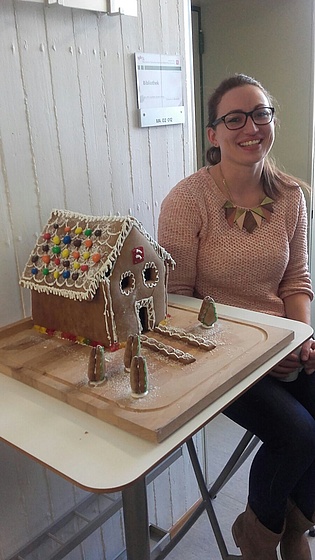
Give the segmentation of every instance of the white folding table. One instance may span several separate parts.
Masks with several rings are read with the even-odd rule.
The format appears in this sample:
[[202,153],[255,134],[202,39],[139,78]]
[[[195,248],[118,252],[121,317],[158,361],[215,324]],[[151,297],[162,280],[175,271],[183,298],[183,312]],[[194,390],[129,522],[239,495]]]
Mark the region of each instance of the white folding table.
[[[145,477],[154,468],[162,462],[183,444],[187,444],[204,501],[202,509],[207,509],[212,526],[217,520],[212,517],[211,504],[196,455],[192,437],[231,402],[269,371],[277,363],[311,336],[313,331],[308,325],[299,322],[222,305],[217,305],[218,313],[232,318],[258,322],[263,325],[279,326],[294,331],[294,340],[235,386],[160,443],[154,443],[139,438],[112,425],[108,424],[7,376],[0,374],[1,405],[0,410],[0,435],[1,439],[79,487],[95,493],[110,493],[122,490],[125,527],[127,556],[128,560],[147,560],[151,559]],[[171,295],[169,298],[172,303],[199,310],[201,300]],[[237,558],[228,554],[219,530],[216,534],[222,558],[226,559]],[[174,545],[169,543],[164,551],[154,558],[162,559]]]

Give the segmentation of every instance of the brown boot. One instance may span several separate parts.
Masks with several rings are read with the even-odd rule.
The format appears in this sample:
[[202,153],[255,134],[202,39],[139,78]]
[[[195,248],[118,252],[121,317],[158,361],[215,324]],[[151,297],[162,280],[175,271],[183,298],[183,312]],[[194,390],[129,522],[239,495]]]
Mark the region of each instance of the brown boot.
[[274,533],[263,525],[262,524],[251,509],[249,505],[247,505],[245,512],[238,516],[232,527],[232,533],[236,544],[241,550],[243,560],[277,560],[276,548],[282,536],[283,532],[279,534]]
[[280,542],[280,548],[282,560],[311,560],[312,557],[309,545],[305,532],[313,526],[314,522],[307,519],[293,502],[289,502],[288,511],[286,518],[286,527]]

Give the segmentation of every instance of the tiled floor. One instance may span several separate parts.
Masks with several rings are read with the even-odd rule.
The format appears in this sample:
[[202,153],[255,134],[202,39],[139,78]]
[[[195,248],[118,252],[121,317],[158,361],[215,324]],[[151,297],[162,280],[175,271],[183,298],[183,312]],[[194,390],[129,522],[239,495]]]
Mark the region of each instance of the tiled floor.
[[[241,556],[239,549],[235,546],[231,532],[231,527],[238,514],[245,509],[247,498],[247,490],[248,472],[252,457],[249,457],[239,470],[220,492],[212,503],[215,509],[229,554]],[[207,514],[203,513],[197,522],[167,557],[167,560],[223,560],[221,556],[209,523]],[[224,464],[228,455],[233,451],[243,433],[240,428],[220,414],[212,423],[211,428],[210,444],[216,450],[213,465],[213,471],[214,479]],[[312,555],[315,560],[315,538],[308,537],[312,551]],[[220,441],[220,445],[216,444]]]

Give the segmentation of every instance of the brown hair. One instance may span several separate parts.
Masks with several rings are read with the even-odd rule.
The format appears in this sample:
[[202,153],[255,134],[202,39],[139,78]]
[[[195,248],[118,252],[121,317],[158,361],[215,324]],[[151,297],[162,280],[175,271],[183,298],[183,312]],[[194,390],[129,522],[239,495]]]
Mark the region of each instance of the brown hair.
[[[214,121],[218,118],[217,109],[225,93],[237,87],[241,87],[247,85],[252,85],[259,88],[267,98],[270,106],[274,105],[275,101],[271,95],[262,85],[259,81],[249,76],[242,74],[236,74],[223,80],[213,92],[208,101],[208,122],[207,127],[211,128]],[[286,173],[281,171],[276,165],[272,157],[269,154],[265,159],[262,174],[263,189],[266,195],[276,199],[279,194],[279,187],[285,185],[291,184],[292,185],[302,184],[304,188],[308,188],[303,182]],[[206,154],[209,165],[217,165],[221,160],[221,152],[219,147],[210,146]]]

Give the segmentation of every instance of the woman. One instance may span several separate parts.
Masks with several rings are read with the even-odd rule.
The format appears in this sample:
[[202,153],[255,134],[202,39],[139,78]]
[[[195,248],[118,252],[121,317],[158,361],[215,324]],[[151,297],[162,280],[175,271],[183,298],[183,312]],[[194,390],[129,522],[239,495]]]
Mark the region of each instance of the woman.
[[[163,201],[159,222],[159,242],[171,253],[177,264],[170,276],[169,292],[202,298],[209,294],[218,302],[310,323],[310,305],[313,295],[307,263],[307,215],[304,197],[297,180],[277,169],[268,155],[274,142],[275,122],[272,98],[259,82],[241,73],[224,80],[211,96],[208,105],[208,136],[211,146],[206,157],[210,164],[179,183]],[[259,437],[263,442],[254,459],[250,469],[248,504],[245,511],[234,522],[232,532],[244,560],[277,560],[276,548],[279,543],[283,560],[310,560],[311,554],[305,532],[315,522],[315,342],[308,339],[299,352],[293,353],[277,365],[272,371],[225,410],[227,416]],[[288,382],[292,376],[303,364],[303,370],[294,381]]]

